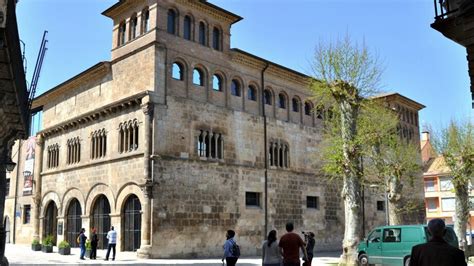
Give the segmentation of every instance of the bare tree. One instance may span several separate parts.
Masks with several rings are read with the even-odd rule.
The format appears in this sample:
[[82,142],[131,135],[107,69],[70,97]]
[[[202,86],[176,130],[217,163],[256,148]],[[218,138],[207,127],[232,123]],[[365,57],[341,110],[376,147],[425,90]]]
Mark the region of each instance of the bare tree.
[[358,124],[357,123],[360,111],[366,99],[378,91],[382,69],[376,57],[369,52],[365,44],[359,45],[346,36],[345,38],[329,44],[321,43],[316,46],[312,68],[315,80],[311,84],[311,88],[316,98],[324,102],[333,102],[339,114],[342,158],[340,158],[341,167],[340,171],[343,179],[343,186],[341,195],[344,202],[345,222],[342,263],[349,265],[355,265],[357,260],[357,245],[363,236],[361,220],[361,180],[363,176],[360,163],[361,153],[361,146],[357,139]]
[[365,164],[364,175],[368,178],[370,183],[377,183],[378,187],[383,188],[387,194],[388,202],[387,210],[389,213],[389,223],[392,225],[403,224],[403,214],[408,211],[419,211],[406,209],[406,203],[410,200],[408,195],[402,194],[403,186],[409,184],[413,186],[414,179],[421,176],[422,166],[419,149],[414,142],[403,139],[399,136],[397,127],[400,122],[396,113],[390,109],[375,102],[366,105],[361,116],[359,136],[364,146],[364,160]]
[[433,139],[437,152],[443,156],[446,164],[450,169],[452,177],[452,183],[454,188],[456,205],[455,208],[455,223],[454,228],[460,242],[460,248],[465,250],[466,244],[466,226],[469,215],[469,182],[474,171],[474,125],[470,122],[457,122],[452,120],[447,128],[442,129],[440,133],[435,135]]

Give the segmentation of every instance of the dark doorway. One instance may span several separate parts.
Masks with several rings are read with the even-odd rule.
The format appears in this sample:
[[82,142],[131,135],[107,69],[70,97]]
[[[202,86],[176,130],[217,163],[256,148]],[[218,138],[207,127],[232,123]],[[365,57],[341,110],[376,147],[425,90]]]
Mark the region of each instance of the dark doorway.
[[9,218],[10,217],[6,216],[4,221],[5,233],[6,243],[10,243],[10,223]]
[[123,251],[135,251],[140,248],[141,240],[141,205],[139,200],[136,195],[131,195],[127,200],[124,206],[124,209],[122,213],[122,219],[123,229],[122,231],[124,235],[123,240]]
[[111,225],[110,216],[110,207],[109,203],[107,199],[104,195],[100,195],[95,202],[94,206],[92,210],[92,217],[91,226],[97,230],[97,235],[99,240],[98,245],[98,249],[103,249],[107,248],[108,241],[106,237],[107,233],[110,229]]
[[81,207],[77,199],[73,199],[70,203],[67,211],[66,222],[66,230],[65,234],[67,242],[73,247],[78,247],[77,240],[76,242],[77,237],[79,234],[82,227],[82,221],[81,217],[82,213]]
[[56,245],[57,237],[57,221],[58,211],[56,206],[54,202],[52,200],[47,206],[45,214],[43,221],[44,226],[43,235],[43,239],[46,237],[51,235],[53,239],[53,245]]

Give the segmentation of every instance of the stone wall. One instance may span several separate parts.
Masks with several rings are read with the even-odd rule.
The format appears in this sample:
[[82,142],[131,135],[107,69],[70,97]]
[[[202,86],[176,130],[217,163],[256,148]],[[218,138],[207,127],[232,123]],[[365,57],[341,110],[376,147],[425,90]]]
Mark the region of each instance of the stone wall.
[[[153,256],[165,258],[215,257],[221,255],[226,230],[235,229],[242,254],[247,256],[259,254],[264,236],[264,174],[263,169],[258,169],[215,162],[204,162],[196,160],[161,159],[154,169],[160,174],[154,179],[158,182],[155,192],[153,211]],[[269,212],[268,229],[277,229],[280,237],[285,231],[285,224],[290,221],[295,222],[295,232],[312,231],[316,234],[316,250],[334,250],[341,247],[343,222],[341,214],[342,209],[338,195],[337,185],[315,175],[297,173],[290,171],[271,170],[268,175],[269,184],[268,207]],[[245,206],[245,192],[260,192],[261,207]],[[320,196],[320,208],[316,210],[306,208],[306,196]]]

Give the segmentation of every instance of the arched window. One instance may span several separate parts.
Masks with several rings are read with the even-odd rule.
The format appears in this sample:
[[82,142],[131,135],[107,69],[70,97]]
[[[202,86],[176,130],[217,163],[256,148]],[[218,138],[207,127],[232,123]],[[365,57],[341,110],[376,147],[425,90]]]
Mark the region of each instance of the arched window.
[[176,62],[172,64],[172,78],[178,80],[184,80],[184,76],[183,67],[180,63]]
[[126,30],[126,26],[125,22],[122,22],[119,27],[118,46],[119,44],[119,46],[124,44],[125,42]]
[[168,12],[168,19],[167,32],[171,34],[176,34],[176,13],[175,11],[170,9]]
[[264,90],[264,103],[267,105],[272,105],[272,95],[270,91],[268,90]]
[[292,101],[292,106],[293,112],[299,112],[299,100],[297,98],[293,98]]
[[149,10],[147,8],[142,11],[142,34],[143,34],[149,31]]
[[307,102],[305,102],[304,107],[305,115],[309,116],[311,115],[312,107],[311,103]]
[[236,80],[232,80],[231,85],[231,93],[233,96],[237,96],[239,97],[241,96],[241,92],[240,83]]
[[139,141],[139,127],[138,122],[135,118],[134,120],[130,120],[119,124],[119,152],[121,153],[134,151],[138,149]]
[[270,166],[273,166],[281,168],[288,168],[289,166],[289,146],[281,140],[272,140],[269,144],[270,148],[269,149],[269,162]]
[[210,159],[223,159],[224,145],[223,140],[223,136],[221,133],[208,131],[204,130],[200,130],[197,139],[198,139],[197,148],[197,152],[198,156]]
[[222,91],[222,77],[220,75],[216,74],[214,74],[213,79],[213,90],[218,91]]
[[199,25],[199,42],[200,44],[205,46],[206,44],[206,25],[202,22],[200,22]]
[[254,86],[250,85],[248,88],[248,93],[247,91],[248,98],[249,100],[256,101],[257,99],[256,90]]
[[199,68],[194,68],[193,75],[193,84],[199,86],[204,86],[204,78],[202,70],[198,69]]
[[213,32],[213,48],[217,50],[220,50],[220,45],[221,39],[220,35],[221,37],[220,30],[218,28],[214,27]]
[[285,109],[286,107],[286,96],[282,93],[279,94],[279,99],[278,104],[279,108]]
[[131,19],[130,20],[130,38],[128,39],[132,40],[136,38],[137,36],[137,30],[138,24],[137,26],[138,20],[136,16],[137,15],[133,15]]
[[185,16],[184,21],[184,38],[188,40],[191,40],[191,17],[189,16]]
[[123,235],[122,239],[123,249],[125,251],[136,251],[140,247],[141,241],[141,205],[139,200],[137,196],[132,194],[126,201],[122,213]]

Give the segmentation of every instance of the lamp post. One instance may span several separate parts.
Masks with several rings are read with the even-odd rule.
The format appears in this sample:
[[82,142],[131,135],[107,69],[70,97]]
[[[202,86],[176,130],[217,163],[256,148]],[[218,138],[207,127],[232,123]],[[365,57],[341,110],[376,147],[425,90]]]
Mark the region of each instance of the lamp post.
[[14,163],[10,157],[8,157],[7,162],[5,164],[6,169],[8,172],[12,172],[16,166],[17,164],[15,162]]

